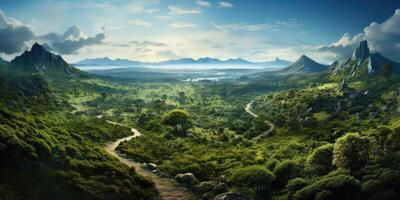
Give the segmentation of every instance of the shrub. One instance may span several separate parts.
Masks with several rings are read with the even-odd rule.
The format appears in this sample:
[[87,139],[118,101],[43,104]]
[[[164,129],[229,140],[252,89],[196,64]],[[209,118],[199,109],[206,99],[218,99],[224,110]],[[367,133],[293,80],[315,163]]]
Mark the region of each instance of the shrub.
[[338,175],[336,176],[328,176],[324,177],[305,187],[294,194],[293,197],[294,200],[302,200],[317,199],[317,197],[320,199],[327,199],[328,197],[332,199],[353,199],[354,195],[360,191],[361,185],[359,181],[352,176],[344,175]]
[[301,168],[300,164],[294,161],[290,160],[287,160],[282,162],[277,166],[275,167],[274,171],[273,171],[276,176],[276,178],[273,184],[275,188],[280,189],[282,189],[287,183],[290,179],[294,178],[298,175],[301,170]]
[[271,171],[273,171],[276,166],[280,163],[280,161],[276,159],[270,159],[272,160],[268,160],[266,163],[266,168],[270,170]]
[[308,158],[306,162],[306,166],[319,175],[323,175],[329,173],[330,170],[331,172],[332,166],[333,148],[333,144],[327,144],[319,147],[315,149],[311,155]]
[[352,170],[356,170],[360,169],[367,163],[368,159],[368,151],[369,141],[365,138],[356,133],[348,133],[337,140],[334,146],[333,155],[333,164],[340,168],[343,168]]
[[307,181],[303,178],[295,178],[289,181],[288,182],[286,186],[286,189],[290,191],[296,191],[301,189],[307,185]]
[[231,180],[232,183],[239,186],[243,186],[248,187],[253,190],[256,194],[256,195],[262,199],[269,199],[272,181],[275,179],[275,175],[270,171],[260,166],[250,166],[252,167],[248,167],[235,170],[232,175]]

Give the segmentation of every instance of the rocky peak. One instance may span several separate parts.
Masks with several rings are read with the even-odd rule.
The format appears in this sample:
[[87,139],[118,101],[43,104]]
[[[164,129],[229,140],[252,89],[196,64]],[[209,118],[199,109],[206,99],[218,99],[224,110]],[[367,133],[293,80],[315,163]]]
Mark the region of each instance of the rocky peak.
[[60,72],[70,74],[72,69],[69,65],[61,56],[53,54],[47,51],[44,47],[37,43],[35,43],[32,47],[30,51],[26,51],[21,55],[16,57],[11,61],[11,65],[12,65],[14,69],[26,72],[39,72],[37,71],[46,72]]
[[370,54],[370,53],[367,42],[366,40],[362,40],[359,45],[354,51],[352,56],[352,60],[356,61],[360,64],[369,58]]

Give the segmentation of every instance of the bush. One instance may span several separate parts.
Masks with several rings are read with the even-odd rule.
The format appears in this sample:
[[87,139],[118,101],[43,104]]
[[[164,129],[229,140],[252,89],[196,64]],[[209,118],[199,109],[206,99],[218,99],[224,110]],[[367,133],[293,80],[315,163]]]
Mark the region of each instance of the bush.
[[294,178],[298,175],[301,170],[301,168],[300,164],[294,161],[290,160],[287,160],[282,162],[277,166],[275,167],[274,171],[273,171],[276,176],[276,178],[273,184],[275,188],[280,189],[282,189],[287,184],[290,179]]
[[289,181],[288,182],[286,186],[286,189],[290,191],[296,191],[301,189],[306,186],[307,186],[307,181],[303,178],[295,178]]
[[333,148],[334,148],[333,144],[327,144],[319,147],[315,149],[311,155],[308,158],[306,162],[306,167],[310,168],[311,170],[319,175],[323,175],[329,173],[330,170],[331,172],[332,166]]
[[344,200],[349,199],[353,199],[354,195],[360,191],[361,185],[359,181],[352,176],[344,175],[339,175],[335,176],[330,176],[324,177],[300,190],[293,195],[293,200],[302,200],[317,199],[317,197],[320,199],[339,199]]
[[333,157],[333,164],[340,168],[343,168],[353,170],[359,170],[367,163],[369,155],[368,152],[369,141],[365,138],[356,133],[348,133],[337,140],[334,146]]
[[271,171],[273,171],[276,166],[280,163],[280,161],[276,159],[270,159],[272,160],[268,160],[266,163],[266,168],[270,170]]
[[234,171],[231,178],[231,182],[235,185],[248,187],[254,191],[259,198],[264,199],[269,199],[272,181],[275,179],[275,175],[270,171],[260,166],[250,166],[252,167],[248,167],[240,169]]

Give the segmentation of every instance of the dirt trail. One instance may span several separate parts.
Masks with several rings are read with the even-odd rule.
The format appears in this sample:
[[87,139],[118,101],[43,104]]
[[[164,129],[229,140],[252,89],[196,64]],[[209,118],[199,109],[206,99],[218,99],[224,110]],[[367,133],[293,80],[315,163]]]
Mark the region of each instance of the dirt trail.
[[108,123],[119,126],[130,128],[133,135],[120,139],[106,146],[105,150],[113,156],[115,157],[121,162],[129,166],[134,167],[136,172],[144,177],[148,178],[154,182],[157,189],[159,191],[161,200],[195,200],[196,197],[190,190],[179,185],[173,180],[168,178],[164,178],[159,176],[155,174],[150,171],[143,168],[142,164],[136,162],[121,156],[116,152],[116,149],[121,142],[131,140],[142,135],[137,129],[118,123],[106,120]]
[[[276,126],[271,121],[265,120],[264,122],[270,127],[269,130],[268,130],[264,132],[258,136],[253,138],[252,140],[257,140],[261,139],[261,138],[269,135],[274,131]],[[252,100],[250,103],[246,104],[245,111],[251,115],[255,118],[258,118],[258,115],[252,112],[251,109],[253,102]]]

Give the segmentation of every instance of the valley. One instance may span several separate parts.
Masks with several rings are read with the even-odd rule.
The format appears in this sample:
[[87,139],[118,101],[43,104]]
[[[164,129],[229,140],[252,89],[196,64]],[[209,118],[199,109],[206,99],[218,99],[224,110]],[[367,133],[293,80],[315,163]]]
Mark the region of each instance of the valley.
[[0,200],[400,200],[400,2],[391,0],[349,1],[319,1],[223,0],[219,1],[203,0],[188,1],[172,0],[88,0],[0,1]]
[[[323,191],[330,191],[330,195],[361,199],[369,193],[362,188],[374,181],[384,184],[397,180],[398,146],[397,130],[399,117],[398,76],[394,71],[364,76],[365,80],[351,79],[337,81],[337,70],[320,72],[320,65],[313,71],[316,64],[303,56],[287,69],[270,72],[270,76],[263,76],[264,72],[248,72],[245,79],[237,78],[215,81],[186,82],[181,79],[143,81],[109,76],[94,75],[72,68],[57,68],[62,61],[50,60],[55,57],[37,45],[23,55],[29,57],[36,54],[45,55],[45,59],[36,61],[36,66],[47,65],[30,78],[26,78],[28,85],[19,84],[13,87],[9,83],[21,76],[21,68],[11,68],[13,61],[4,73],[11,74],[3,79],[2,101],[3,141],[2,159],[8,161],[0,166],[18,178],[24,170],[14,167],[22,162],[36,167],[25,172],[35,171],[36,177],[32,174],[25,175],[36,181],[45,180],[54,185],[51,193],[42,194],[45,190],[29,183],[2,181],[0,186],[11,188],[1,195],[8,198],[32,197],[36,196],[51,199],[69,191],[65,198],[104,199],[222,199],[227,198],[258,199],[306,199]],[[15,136],[12,131],[13,123],[29,123],[21,127],[33,130]],[[382,192],[375,195],[397,195],[393,184],[379,187]],[[51,172],[58,178],[40,178]],[[68,124],[81,124],[77,128]],[[10,180],[6,175],[1,180]],[[356,143],[345,143],[352,139]],[[25,62],[22,55],[19,62]],[[22,149],[18,153],[12,149]],[[22,189],[21,185],[32,189]]]

